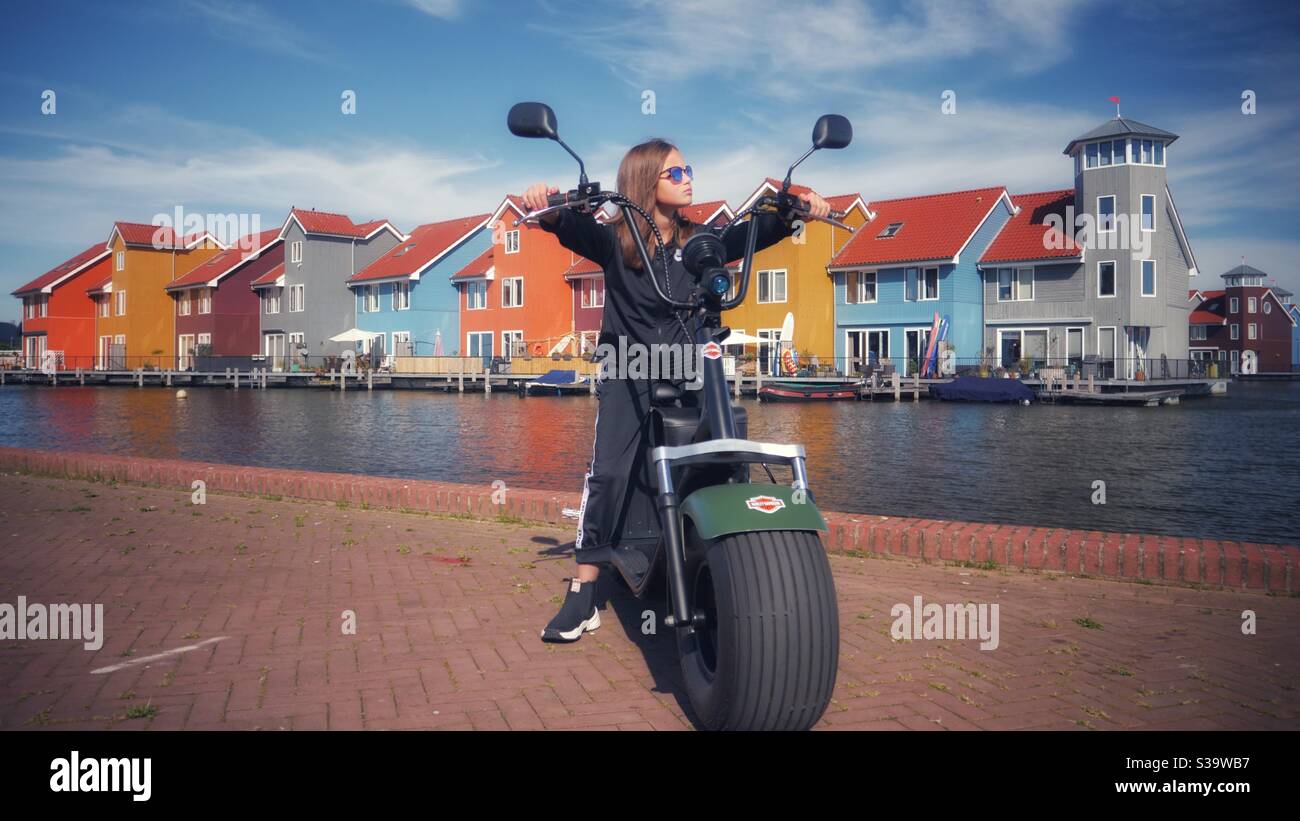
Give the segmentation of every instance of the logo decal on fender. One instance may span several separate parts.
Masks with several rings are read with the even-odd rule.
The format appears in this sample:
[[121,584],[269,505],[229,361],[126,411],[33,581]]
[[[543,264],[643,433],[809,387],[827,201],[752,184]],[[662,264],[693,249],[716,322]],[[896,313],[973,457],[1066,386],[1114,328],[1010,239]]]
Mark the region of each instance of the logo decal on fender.
[[776,497],[765,495],[761,495],[750,498],[746,500],[746,506],[751,509],[770,514],[775,512],[785,507],[785,502],[781,499]]
[[705,358],[714,359],[719,359],[722,354],[721,347],[715,342],[711,341],[702,346],[702,354]]

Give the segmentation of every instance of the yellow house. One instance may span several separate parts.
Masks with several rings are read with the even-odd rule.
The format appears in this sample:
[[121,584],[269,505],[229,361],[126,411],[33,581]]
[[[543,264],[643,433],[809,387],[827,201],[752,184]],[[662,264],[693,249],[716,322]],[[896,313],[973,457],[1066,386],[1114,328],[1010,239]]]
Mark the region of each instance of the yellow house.
[[171,228],[145,224],[116,222],[106,246],[111,253],[111,276],[90,290],[96,301],[97,368],[132,369],[139,367],[176,368],[175,302],[164,287],[223,250],[224,246],[208,232],[177,239]]
[[[758,338],[777,340],[787,313],[794,315],[793,346],[803,367],[808,356],[814,356],[822,365],[833,365],[835,353],[835,313],[834,280],[826,270],[827,265],[852,235],[843,229],[818,221],[807,221],[801,243],[792,237],[754,254],[754,271],[745,302],[724,315],[724,322],[734,331],[742,331]],[[844,214],[836,219],[856,229],[870,219],[868,208],[858,193],[826,197],[834,213]],[[768,177],[737,209],[737,213],[749,207],[762,195],[779,193],[781,181]],[[764,373],[768,373],[771,354],[768,345],[761,343],[757,345],[758,360]],[[797,195],[808,190],[805,186],[791,185],[791,193]],[[746,353],[755,353],[755,346],[746,346]]]

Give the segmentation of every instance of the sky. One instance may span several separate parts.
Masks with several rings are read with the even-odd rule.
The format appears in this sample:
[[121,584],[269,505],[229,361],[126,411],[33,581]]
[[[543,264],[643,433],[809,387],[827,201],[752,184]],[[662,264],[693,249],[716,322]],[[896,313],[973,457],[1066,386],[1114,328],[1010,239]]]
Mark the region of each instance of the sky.
[[[1300,4],[1179,0],[910,0],[906,2],[747,0],[616,2],[428,0],[176,0],[166,3],[8,3],[0,70],[0,288],[8,292],[109,235],[115,219],[150,223],[158,214],[239,215],[264,229],[280,226],[291,206],[346,213],[358,222],[385,217],[405,232],[427,222],[492,211],[503,197],[541,180],[565,190],[577,183],[577,166],[557,144],[510,136],[505,113],[518,100],[543,100],[556,111],[561,136],[586,161],[589,177],[613,189],[618,161],[629,146],[654,136],[674,141],[696,171],[695,198],[739,203],[767,176],[779,177],[807,147],[816,116],[834,111],[853,121],[854,141],[844,150],[817,152],[795,171],[795,179],[825,195],[856,193],[871,201],[1001,184],[1013,194],[1072,186],[1068,141],[1115,116],[1114,95],[1124,116],[1180,134],[1168,153],[1168,179],[1201,271],[1197,287],[1219,287],[1219,274],[1245,259],[1300,294]],[[21,303],[11,297],[0,303],[0,320],[18,320]],[[1248,91],[1255,113],[1242,111]]]

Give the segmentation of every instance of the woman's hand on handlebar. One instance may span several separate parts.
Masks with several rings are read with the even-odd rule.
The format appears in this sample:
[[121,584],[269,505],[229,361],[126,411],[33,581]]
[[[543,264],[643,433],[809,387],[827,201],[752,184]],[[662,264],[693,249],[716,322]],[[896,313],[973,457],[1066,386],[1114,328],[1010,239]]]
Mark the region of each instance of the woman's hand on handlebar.
[[799,194],[798,198],[807,210],[809,216],[823,219],[828,217],[831,209],[829,203],[815,192],[809,191]]
[[[538,211],[548,207],[548,196],[560,193],[559,189],[544,183],[536,183],[525,190],[521,198],[530,212]],[[549,224],[558,218],[558,214],[553,212],[540,218]]]

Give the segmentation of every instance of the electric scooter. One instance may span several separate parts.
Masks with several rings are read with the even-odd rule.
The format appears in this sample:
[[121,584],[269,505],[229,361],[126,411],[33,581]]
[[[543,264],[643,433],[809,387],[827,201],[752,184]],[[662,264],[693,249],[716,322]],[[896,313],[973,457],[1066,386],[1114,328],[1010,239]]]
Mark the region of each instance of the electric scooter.
[[[802,730],[816,724],[828,706],[836,678],[839,652],[838,609],[830,566],[819,533],[828,529],[809,488],[804,446],[747,440],[746,410],[730,403],[720,347],[731,331],[721,323],[721,313],[742,304],[747,294],[758,230],[749,230],[735,291],[722,236],[762,213],[776,213],[787,221],[815,219],[789,190],[792,170],[817,149],[841,149],[851,142],[852,126],[842,115],[823,115],[813,128],[812,147],[790,167],[779,193],[760,197],[718,233],[697,231],[682,248],[682,261],[695,286],[682,300],[665,293],[667,263],[654,267],[640,231],[631,231],[645,272],[649,272],[658,296],[694,326],[693,338],[702,356],[700,393],[687,402],[681,385],[669,380],[652,383],[645,469],[629,481],[626,510],[612,563],[635,596],[643,599],[657,589],[655,579],[668,589],[665,625],[675,629],[685,687],[698,723],[709,730]],[[510,108],[507,125],[515,136],[555,140],[579,162],[578,188],[549,196],[547,207],[525,216],[526,223],[558,209],[621,214],[631,227],[635,218],[645,219],[662,248],[662,238],[650,214],[625,197],[588,180],[582,159],[560,139],[554,112],[545,104],[525,101]],[[789,468],[791,483],[776,482],[771,467]],[[768,481],[751,481],[750,466],[761,466]],[[832,218],[823,219],[852,233],[852,228]]]

